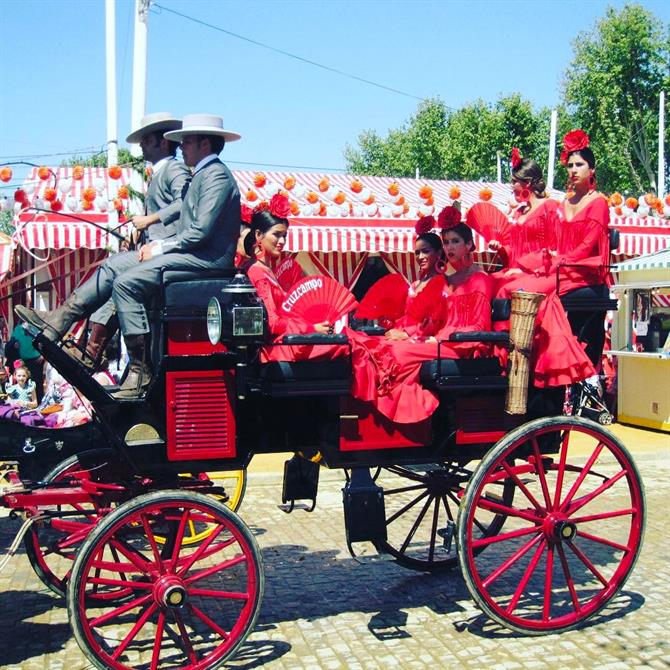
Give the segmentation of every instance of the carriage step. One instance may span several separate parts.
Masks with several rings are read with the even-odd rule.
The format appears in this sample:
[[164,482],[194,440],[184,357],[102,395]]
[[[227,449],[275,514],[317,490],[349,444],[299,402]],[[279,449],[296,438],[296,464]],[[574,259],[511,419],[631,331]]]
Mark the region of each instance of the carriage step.
[[455,524],[453,520],[448,520],[446,524],[445,528],[437,530],[437,535],[443,538],[443,547],[449,552],[451,549],[452,544],[455,530]]
[[[289,514],[296,509],[302,509],[310,513],[315,509],[320,467],[319,465],[296,454],[284,463],[284,473],[282,495],[282,504],[278,507]],[[296,501],[309,501],[310,505],[303,503],[296,505]]]
[[350,479],[342,490],[347,544],[350,548],[353,542],[378,542],[387,540],[386,520],[383,488],[375,484],[368,468],[353,468]]

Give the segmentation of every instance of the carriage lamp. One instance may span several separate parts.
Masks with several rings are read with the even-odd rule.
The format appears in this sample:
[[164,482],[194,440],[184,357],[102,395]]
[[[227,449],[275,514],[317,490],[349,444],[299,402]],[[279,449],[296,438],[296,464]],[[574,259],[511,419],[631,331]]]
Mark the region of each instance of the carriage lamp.
[[207,331],[208,337],[211,344],[214,345],[218,344],[221,338],[222,326],[222,312],[220,303],[218,299],[213,296],[208,303],[206,319]]

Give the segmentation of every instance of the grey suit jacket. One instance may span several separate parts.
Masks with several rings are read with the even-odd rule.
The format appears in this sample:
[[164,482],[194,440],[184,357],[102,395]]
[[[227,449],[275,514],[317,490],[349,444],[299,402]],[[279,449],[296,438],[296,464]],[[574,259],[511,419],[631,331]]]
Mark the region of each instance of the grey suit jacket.
[[174,224],[178,219],[181,211],[184,188],[191,176],[189,168],[182,162],[170,157],[150,182],[145,198],[145,214],[158,213],[160,222],[152,225],[146,230],[146,235],[149,241],[168,238],[176,234],[176,228]]
[[177,232],[175,236],[163,242],[163,253],[189,253],[220,268],[232,268],[240,226],[240,196],[237,184],[229,169],[217,158],[206,164],[195,173],[183,201],[180,216],[175,225]]

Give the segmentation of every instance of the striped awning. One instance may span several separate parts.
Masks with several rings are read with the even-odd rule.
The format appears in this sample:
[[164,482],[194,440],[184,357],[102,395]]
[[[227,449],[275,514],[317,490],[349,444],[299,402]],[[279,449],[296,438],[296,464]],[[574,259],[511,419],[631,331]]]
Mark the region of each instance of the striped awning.
[[4,239],[0,241],[0,283],[2,282],[9,271],[11,270],[14,258],[15,245],[13,242],[5,243]]
[[635,270],[668,269],[670,278],[670,247],[664,250],[618,263],[615,267],[616,272]]

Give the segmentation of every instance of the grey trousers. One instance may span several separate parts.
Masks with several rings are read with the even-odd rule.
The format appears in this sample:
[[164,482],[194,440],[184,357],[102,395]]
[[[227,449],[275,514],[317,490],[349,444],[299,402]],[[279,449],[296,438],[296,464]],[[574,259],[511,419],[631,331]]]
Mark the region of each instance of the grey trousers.
[[75,291],[78,302],[84,305],[86,313],[92,313],[104,306],[111,296],[117,313],[121,330],[124,335],[141,335],[150,331],[145,304],[158,289],[162,270],[173,270],[192,271],[216,269],[220,263],[200,258],[188,253],[179,253],[163,254],[145,262],[139,263],[137,250],[116,254],[103,263],[92,277]]

